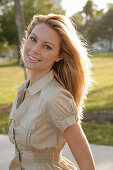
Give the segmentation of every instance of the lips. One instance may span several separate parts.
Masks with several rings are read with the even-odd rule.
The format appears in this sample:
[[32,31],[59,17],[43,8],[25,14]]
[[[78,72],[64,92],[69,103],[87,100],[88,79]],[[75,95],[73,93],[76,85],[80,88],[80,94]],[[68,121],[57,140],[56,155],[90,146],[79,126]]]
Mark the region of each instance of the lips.
[[31,61],[35,62],[40,61],[38,62],[42,61],[38,59],[33,57],[30,55],[28,55],[28,57]]

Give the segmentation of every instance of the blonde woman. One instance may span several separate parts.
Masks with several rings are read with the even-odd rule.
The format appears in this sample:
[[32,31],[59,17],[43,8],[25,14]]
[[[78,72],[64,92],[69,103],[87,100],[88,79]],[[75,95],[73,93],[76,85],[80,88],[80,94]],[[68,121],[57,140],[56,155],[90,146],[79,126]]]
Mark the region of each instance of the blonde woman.
[[82,115],[83,102],[88,90],[88,87],[91,81],[90,62],[87,55],[87,51],[71,23],[69,19],[64,16],[52,14],[47,15],[35,15],[26,32],[21,47],[21,52],[26,69],[28,73],[28,78],[18,89],[17,97],[14,101],[10,115],[9,122],[9,138],[15,146],[15,157],[12,161],[9,168],[11,170],[74,170],[76,169],[75,165],[62,156],[61,152],[64,146],[67,142],[73,155],[81,170],[95,170],[95,166],[88,142],[81,127],[80,122]]

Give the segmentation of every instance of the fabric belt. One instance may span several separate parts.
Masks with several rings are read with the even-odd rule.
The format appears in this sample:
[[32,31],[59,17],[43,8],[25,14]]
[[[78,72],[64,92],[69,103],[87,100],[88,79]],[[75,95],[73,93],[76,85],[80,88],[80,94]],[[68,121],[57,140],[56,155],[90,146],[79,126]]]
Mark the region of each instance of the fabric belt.
[[20,156],[19,157],[19,160],[22,161],[38,162],[43,162],[54,163],[58,162],[58,160],[62,157],[62,153],[60,152],[38,152],[26,151],[22,151],[18,152],[16,149],[16,155]]

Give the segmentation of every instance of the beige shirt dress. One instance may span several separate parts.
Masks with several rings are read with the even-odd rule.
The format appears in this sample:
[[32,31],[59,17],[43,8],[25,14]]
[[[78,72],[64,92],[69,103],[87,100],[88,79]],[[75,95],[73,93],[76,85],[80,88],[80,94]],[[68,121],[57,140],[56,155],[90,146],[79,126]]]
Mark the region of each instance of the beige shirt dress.
[[76,167],[72,163],[62,156],[62,150],[66,142],[65,137],[64,139],[63,133],[66,128],[74,124],[78,121],[78,117],[75,103],[71,93],[64,89],[57,81],[54,77],[53,69],[48,74],[43,77],[34,84],[28,87],[30,80],[28,79],[19,87],[16,99],[14,100],[12,108],[9,119],[9,127],[8,134],[11,141],[15,146],[15,156],[11,163],[10,162],[9,170],[76,170]]

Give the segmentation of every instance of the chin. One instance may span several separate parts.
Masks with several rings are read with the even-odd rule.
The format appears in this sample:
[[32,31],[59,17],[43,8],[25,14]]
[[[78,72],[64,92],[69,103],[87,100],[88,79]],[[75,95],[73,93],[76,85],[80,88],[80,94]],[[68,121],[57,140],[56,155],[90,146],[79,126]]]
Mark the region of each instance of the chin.
[[34,69],[34,67],[33,66],[26,63],[24,63],[25,67],[26,68],[30,70]]
[[33,70],[33,68],[29,66],[26,66],[25,64],[25,68],[30,71],[31,70]]

